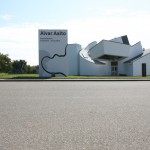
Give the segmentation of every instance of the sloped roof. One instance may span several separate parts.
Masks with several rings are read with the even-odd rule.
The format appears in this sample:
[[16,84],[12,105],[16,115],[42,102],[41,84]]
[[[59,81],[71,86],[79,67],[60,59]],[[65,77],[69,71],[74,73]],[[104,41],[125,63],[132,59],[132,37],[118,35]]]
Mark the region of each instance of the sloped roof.
[[[128,36],[126,35],[118,37],[117,37],[110,40],[110,41],[119,43],[123,44],[130,45],[128,38]],[[120,42],[117,40],[122,40]]]
[[124,62],[125,63],[131,63],[145,56],[150,54],[150,49],[144,51],[142,51],[144,52],[140,54]]

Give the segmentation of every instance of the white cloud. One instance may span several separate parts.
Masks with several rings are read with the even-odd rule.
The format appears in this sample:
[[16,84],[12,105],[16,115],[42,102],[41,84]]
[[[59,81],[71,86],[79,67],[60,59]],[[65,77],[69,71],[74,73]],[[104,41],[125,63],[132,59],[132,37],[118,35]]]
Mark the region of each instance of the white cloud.
[[12,19],[13,17],[14,19],[14,16],[6,14],[5,15],[1,15],[0,18],[6,21],[8,21]]
[[82,45],[84,47],[90,43],[91,42],[96,40],[98,42],[104,39],[108,40],[118,36],[127,35],[128,35],[131,44],[135,44],[137,42],[141,40],[142,44],[144,48],[150,48],[150,44],[149,40],[150,30],[149,31],[150,23],[150,13],[144,12],[138,13],[132,13],[122,17],[118,15],[113,15],[109,14],[109,16],[105,14],[99,17],[91,18],[80,20],[71,20],[60,25],[54,26],[49,25],[45,24],[34,24],[26,23],[20,26],[0,27],[0,52],[7,53],[13,59],[24,59],[29,63],[27,64],[36,65],[38,64],[38,29],[68,29],[69,37],[69,43],[78,43]]
[[9,54],[9,56],[13,59],[25,59],[30,64],[37,64],[38,49],[37,34],[37,28],[32,26],[27,25],[29,26],[11,27],[6,27],[0,28],[0,46],[1,44],[0,50],[1,52]]
[[40,28],[47,29],[52,28],[54,27],[43,24],[34,24],[24,23],[23,25],[17,26],[4,27],[0,27],[0,52],[4,53],[5,54],[9,54],[9,55],[12,60],[16,60],[23,59],[27,61],[29,65],[38,65],[38,29],[42,29]]
[[95,40],[99,41],[103,39],[108,39],[108,40],[115,37],[124,35],[128,35],[129,39],[131,42],[131,44],[135,44],[137,42],[141,40],[145,48],[149,48],[150,46],[149,41],[150,29],[149,31],[150,23],[150,13],[146,12],[139,12],[131,13],[131,11],[123,16],[124,15],[118,15],[116,10],[116,15],[110,14],[109,15],[109,16],[105,14],[99,17],[84,19],[86,20],[73,20],[68,22],[63,26],[66,26],[70,31],[69,33],[71,34],[70,37],[71,42],[76,41],[79,43],[83,44],[85,46],[91,41]]

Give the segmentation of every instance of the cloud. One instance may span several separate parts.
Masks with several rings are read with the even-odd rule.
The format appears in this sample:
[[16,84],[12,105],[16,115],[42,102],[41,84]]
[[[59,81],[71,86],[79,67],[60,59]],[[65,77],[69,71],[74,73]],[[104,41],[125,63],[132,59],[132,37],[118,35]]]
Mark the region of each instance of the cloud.
[[99,41],[103,39],[108,39],[108,40],[115,37],[123,35],[128,35],[129,39],[131,42],[131,44],[135,44],[137,42],[141,40],[145,48],[150,47],[149,41],[150,29],[149,31],[150,22],[149,17],[150,19],[150,13],[146,12],[130,12],[123,15],[119,16],[116,10],[115,12],[116,16],[110,13],[109,16],[105,13],[99,17],[94,17],[81,20],[70,20],[63,25],[71,31],[68,32],[72,35],[70,35],[70,40],[73,41],[71,42],[76,41],[83,44],[84,45],[88,44],[88,42],[96,40]]
[[38,29],[45,28],[43,29],[52,28],[54,27],[43,24],[35,24],[25,23],[21,25],[20,25],[4,27],[0,27],[0,52],[4,53],[5,54],[9,54],[9,55],[12,60],[16,60],[23,59],[27,61],[29,65],[38,65]]
[[[53,26],[53,25],[34,23],[25,23],[21,25],[12,26],[4,27],[0,27],[0,52],[7,54],[13,59],[24,59],[31,65],[38,65],[38,29],[68,29],[68,34],[69,43],[78,43],[85,47],[92,41],[96,41],[98,42],[104,39],[108,40],[116,37],[124,35],[128,35],[129,40],[132,45],[139,41],[141,41],[144,48],[150,48],[150,44],[149,40],[150,30],[149,31],[150,23],[150,13],[146,12],[139,12],[137,13],[135,12],[131,13],[131,12],[123,16],[117,15],[112,15],[109,12],[109,16],[105,13],[99,17],[95,17],[79,20],[69,20],[62,24]],[[114,12],[117,14],[117,11]],[[118,11],[120,14],[119,10]]]
[[6,27],[0,28],[0,46],[1,44],[0,50],[1,52],[9,54],[9,56],[13,59],[24,59],[30,64],[37,64],[38,60],[38,50],[37,33],[37,29],[32,26],[26,26],[22,25],[24,26],[14,27]]
[[13,17],[14,19],[14,16],[6,14],[5,15],[1,15],[0,18],[6,21],[8,21],[12,19]]

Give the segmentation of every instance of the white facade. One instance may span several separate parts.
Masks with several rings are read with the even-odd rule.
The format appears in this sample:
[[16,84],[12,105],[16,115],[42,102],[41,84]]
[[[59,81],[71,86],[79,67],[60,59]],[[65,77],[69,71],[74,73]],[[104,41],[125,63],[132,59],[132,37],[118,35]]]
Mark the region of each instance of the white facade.
[[141,73],[142,68],[142,64],[146,64],[146,74],[149,75],[150,75],[150,53],[145,55],[139,59],[137,59],[132,62],[131,63],[133,67],[133,74],[131,75],[136,76],[142,76],[142,71]]
[[95,59],[101,57],[103,60],[103,56],[107,55],[108,56],[116,56],[120,57],[125,58],[129,56],[130,48],[130,46],[125,44],[113,42],[111,41],[102,40],[102,41],[89,50],[89,54],[91,58],[91,59]]
[[104,75],[102,76],[120,75],[137,76],[141,76],[150,75],[150,51],[146,50],[144,52],[142,47],[141,42],[139,42],[132,46],[129,44],[128,37],[124,36],[110,40],[103,40],[98,43],[94,41],[94,42],[90,43],[87,47],[82,49],[80,44],[68,44],[67,41],[68,34],[67,30],[39,30],[39,72],[40,76],[44,77],[56,75],[55,76],[81,75],[86,75],[97,76]]
[[62,75],[68,74],[68,60],[65,58],[67,45],[68,43],[68,35],[67,30],[48,30],[42,29],[44,30],[39,30],[39,75],[43,77],[45,77],[51,75],[55,75],[55,74],[59,75],[63,74]]

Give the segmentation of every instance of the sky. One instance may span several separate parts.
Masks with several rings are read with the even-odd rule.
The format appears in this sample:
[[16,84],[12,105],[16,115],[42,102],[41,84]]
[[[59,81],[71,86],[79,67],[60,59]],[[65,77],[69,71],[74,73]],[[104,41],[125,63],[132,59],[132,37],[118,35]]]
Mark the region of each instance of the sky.
[[18,60],[22,59],[26,60],[29,65],[38,65],[38,59],[39,55],[38,50],[38,29],[68,29],[68,44],[77,43],[83,46],[81,47],[86,47],[90,42],[95,41],[99,42],[104,39],[109,40],[119,36],[128,35],[131,46],[140,41],[141,41],[143,48],[147,49],[150,48],[150,6],[150,0],[0,0],[0,52],[4,54],[8,54],[12,60]]

